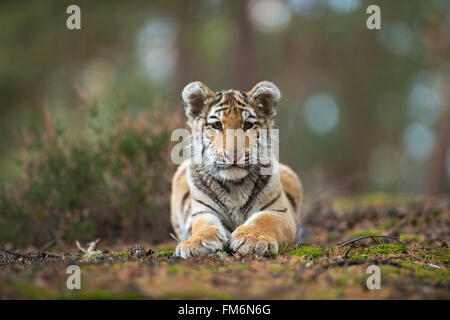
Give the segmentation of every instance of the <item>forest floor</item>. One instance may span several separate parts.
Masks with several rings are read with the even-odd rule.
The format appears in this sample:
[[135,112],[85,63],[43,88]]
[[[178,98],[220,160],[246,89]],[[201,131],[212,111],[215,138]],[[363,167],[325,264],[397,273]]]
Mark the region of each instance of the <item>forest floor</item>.
[[[282,248],[279,253],[261,257],[252,255],[235,255],[225,250],[208,257],[183,260],[173,256],[176,241],[155,245],[145,244],[108,246],[101,241],[91,253],[84,253],[75,247],[65,250],[57,245],[36,249],[31,248],[20,252],[0,247],[0,299],[277,299],[450,299],[450,254],[449,250],[450,218],[450,200],[434,198],[411,198],[373,194],[367,196],[316,202],[304,208],[305,214],[303,223],[305,237],[302,243],[294,247]],[[79,265],[81,272],[81,289],[68,290],[66,283],[70,274],[66,272],[69,265]],[[380,289],[368,289],[367,281],[373,274],[367,272],[370,265],[377,265],[380,269]]]

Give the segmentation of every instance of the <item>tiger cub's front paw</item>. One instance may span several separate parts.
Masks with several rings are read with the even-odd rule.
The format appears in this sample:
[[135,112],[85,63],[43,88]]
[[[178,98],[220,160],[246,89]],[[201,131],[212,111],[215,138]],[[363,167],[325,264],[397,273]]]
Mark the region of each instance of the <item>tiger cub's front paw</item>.
[[275,238],[270,235],[260,231],[256,227],[252,226],[240,226],[233,232],[231,236],[230,249],[238,253],[246,254],[251,253],[255,253],[259,255],[262,255],[267,252],[273,250],[276,254],[278,251],[278,244]]
[[187,240],[179,243],[176,249],[175,255],[184,259],[194,256],[206,255],[217,251],[223,249],[224,243],[228,243],[228,237],[226,233],[218,228],[213,226],[209,226],[203,230],[193,235]]

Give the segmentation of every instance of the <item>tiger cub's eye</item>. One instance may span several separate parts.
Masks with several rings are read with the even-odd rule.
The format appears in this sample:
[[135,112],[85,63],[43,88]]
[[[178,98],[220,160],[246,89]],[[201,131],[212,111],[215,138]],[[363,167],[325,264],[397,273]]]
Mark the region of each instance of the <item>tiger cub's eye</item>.
[[223,127],[222,126],[221,122],[217,121],[212,124],[212,128],[219,130]]
[[252,128],[254,124],[251,122],[246,121],[245,123],[244,121],[244,130],[248,130]]

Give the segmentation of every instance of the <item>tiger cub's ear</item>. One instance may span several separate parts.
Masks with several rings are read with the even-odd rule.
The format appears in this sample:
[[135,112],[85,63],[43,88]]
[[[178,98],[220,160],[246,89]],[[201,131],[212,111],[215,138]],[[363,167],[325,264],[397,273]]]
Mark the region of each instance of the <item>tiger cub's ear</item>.
[[276,115],[276,108],[280,100],[281,96],[280,92],[278,88],[274,83],[267,81],[263,81],[256,84],[251,90],[246,93],[249,98],[251,103],[255,104],[263,113],[266,117],[271,118]]
[[202,112],[205,107],[205,100],[215,95],[215,93],[204,84],[199,81],[194,81],[185,86],[182,92],[182,98],[184,103],[185,109],[186,114],[190,120],[195,120]]

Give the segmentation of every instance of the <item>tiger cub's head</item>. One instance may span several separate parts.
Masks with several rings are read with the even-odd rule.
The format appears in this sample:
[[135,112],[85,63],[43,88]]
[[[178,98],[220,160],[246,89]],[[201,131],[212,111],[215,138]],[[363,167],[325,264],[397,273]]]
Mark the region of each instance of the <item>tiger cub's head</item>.
[[257,152],[267,147],[265,143],[266,139],[259,139],[261,134],[265,135],[272,127],[280,97],[280,92],[276,85],[268,81],[259,82],[248,92],[233,90],[225,90],[214,92],[201,82],[197,81],[189,83],[184,89],[182,95],[189,124],[193,132],[194,144],[201,144],[200,148],[194,147],[194,152],[201,153],[201,165],[213,175],[223,180],[239,181],[247,176],[251,172],[262,165]]

